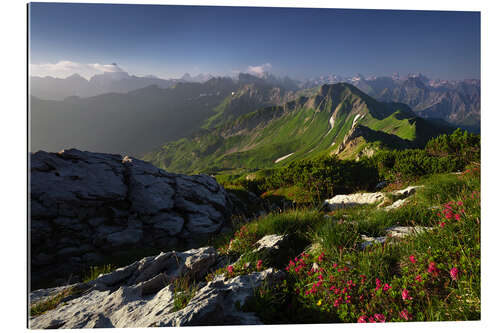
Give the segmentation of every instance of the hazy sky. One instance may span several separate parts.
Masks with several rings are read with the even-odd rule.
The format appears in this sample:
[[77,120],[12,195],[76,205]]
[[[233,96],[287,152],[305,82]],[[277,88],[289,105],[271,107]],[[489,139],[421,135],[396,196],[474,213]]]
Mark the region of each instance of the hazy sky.
[[120,70],[114,63],[128,72],[137,75],[153,74],[164,78],[179,77],[186,72],[193,74],[206,73],[217,75],[230,75],[235,72],[257,72],[266,70],[278,75],[286,75],[300,79],[326,74],[352,75],[356,73],[381,75],[394,73],[420,72],[432,78],[453,79],[480,78],[480,13],[476,12],[402,11],[277,8],[171,6],[33,3],[30,7],[30,59],[32,75],[50,75],[64,77],[76,72],[88,77],[96,73]]

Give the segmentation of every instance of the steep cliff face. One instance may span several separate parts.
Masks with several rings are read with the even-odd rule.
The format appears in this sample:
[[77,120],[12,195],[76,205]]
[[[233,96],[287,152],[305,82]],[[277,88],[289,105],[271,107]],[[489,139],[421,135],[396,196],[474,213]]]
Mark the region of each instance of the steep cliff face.
[[213,178],[206,175],[189,176],[165,172],[148,163],[133,158],[107,154],[93,153],[71,149],[55,153],[38,152],[31,155],[30,192],[30,222],[32,283],[36,284],[41,280],[54,277],[63,278],[81,271],[90,265],[101,262],[105,257],[124,251],[148,248],[163,249],[195,245],[198,240],[220,231],[231,215],[232,204],[225,190]]

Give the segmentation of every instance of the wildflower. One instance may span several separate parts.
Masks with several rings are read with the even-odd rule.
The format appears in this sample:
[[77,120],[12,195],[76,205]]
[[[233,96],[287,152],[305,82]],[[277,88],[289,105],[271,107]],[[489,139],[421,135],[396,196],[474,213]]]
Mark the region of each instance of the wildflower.
[[417,275],[415,278],[416,281],[421,282],[422,282],[421,275]]
[[459,220],[461,219],[459,214],[455,214],[454,216],[457,221],[461,221]]
[[412,263],[416,263],[416,259],[415,255],[411,255],[410,254],[409,259]]
[[376,323],[376,322],[372,316],[371,316],[368,318],[370,323]]
[[450,271],[450,275],[453,281],[457,280],[458,274],[458,269],[457,267],[453,267]]
[[382,314],[374,314],[375,319],[380,322],[382,323],[385,322],[386,319],[384,315]]
[[368,317],[365,315],[363,315],[359,317],[357,321],[359,323],[367,323],[367,321]]
[[462,201],[458,201],[457,204],[458,206],[462,206],[463,204],[463,202]]
[[401,311],[400,312],[400,318],[405,319],[407,321],[411,319],[411,315],[407,312],[409,311],[405,309]]
[[262,262],[263,264],[262,260],[258,260],[257,263],[256,267],[258,271],[259,270],[260,271],[262,267]]
[[438,225],[442,228],[445,228],[443,227],[447,224],[444,222],[442,222]]
[[322,302],[322,300],[320,300],[317,302],[317,306],[321,306]]
[[335,262],[332,266],[334,269],[337,268],[338,264],[336,263]]
[[389,284],[386,283],[383,288],[383,291],[386,291],[392,288]]
[[233,272],[233,267],[234,266],[230,265],[228,267],[227,265],[227,270],[231,275]]
[[382,287],[382,283],[380,279],[376,278],[376,286],[375,290],[377,290],[381,288]]
[[409,295],[409,293],[407,289],[403,289],[402,294],[402,299],[405,300],[410,300],[414,299]]
[[435,262],[430,262],[428,266],[428,272],[434,276],[438,276],[439,272],[438,268],[436,266]]

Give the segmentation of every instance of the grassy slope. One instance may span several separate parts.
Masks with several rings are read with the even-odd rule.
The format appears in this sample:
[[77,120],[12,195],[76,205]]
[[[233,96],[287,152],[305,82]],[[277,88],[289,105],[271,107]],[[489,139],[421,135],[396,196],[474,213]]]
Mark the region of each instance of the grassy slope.
[[[316,96],[300,98],[294,102],[272,107],[265,108],[243,115],[212,130],[198,133],[198,135],[165,144],[160,150],[148,154],[143,158],[168,171],[189,173],[218,171],[226,169],[256,169],[283,165],[292,161],[334,152],[342,142],[351,129],[353,121],[357,115],[365,115],[358,123],[374,131],[371,135],[376,137],[376,133],[390,134],[399,139],[414,140],[437,133],[439,129],[427,130],[429,123],[418,118],[403,105],[380,103],[368,97],[354,87],[346,84],[323,86]],[[382,140],[369,145],[361,140],[361,145],[355,146],[354,155],[367,146],[382,147]],[[274,160],[294,152],[294,154],[275,165]],[[340,156],[347,158],[352,157],[354,151],[349,151]],[[335,113],[335,122],[332,130],[329,119]]]
[[[231,237],[220,238],[216,243],[222,251],[236,257],[243,255],[255,268],[255,263],[259,258],[245,255],[251,252],[257,239],[267,234],[290,234],[294,240],[294,246],[312,244],[308,249],[305,256],[299,256],[304,266],[299,268],[297,260],[290,259],[293,264],[287,265],[287,275],[282,284],[273,287],[267,286],[256,290],[256,297],[245,308],[250,311],[256,311],[265,323],[355,322],[359,320],[396,321],[477,320],[480,315],[480,178],[477,170],[466,175],[447,174],[430,176],[419,181],[424,187],[402,208],[388,212],[371,207],[361,207],[342,209],[333,214],[334,218],[345,222],[356,221],[357,223],[333,223],[320,212],[313,210],[293,210],[260,218],[242,227]],[[431,231],[408,237],[403,241],[382,245],[373,245],[360,251],[361,234],[372,236],[385,235],[385,228],[395,225],[421,225],[433,227]],[[308,273],[313,265],[319,266],[322,271]],[[235,274],[248,273],[235,266]],[[448,206],[452,214],[450,218],[444,217]],[[272,264],[264,258],[263,267],[268,267]],[[408,296],[403,300],[402,295],[405,290]],[[223,268],[219,273],[229,274]],[[376,288],[378,278],[381,286]],[[348,286],[354,282],[354,288]]]

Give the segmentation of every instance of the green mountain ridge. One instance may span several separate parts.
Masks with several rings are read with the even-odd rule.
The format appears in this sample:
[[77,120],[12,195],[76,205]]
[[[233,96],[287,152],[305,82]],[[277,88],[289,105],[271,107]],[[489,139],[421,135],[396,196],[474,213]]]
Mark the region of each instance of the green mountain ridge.
[[225,122],[211,129],[204,129],[188,137],[175,141],[168,142],[160,149],[147,154],[143,158],[159,167],[175,172],[191,173],[220,171],[227,169],[243,169],[248,170],[276,166],[295,160],[326,154],[336,154],[343,158],[354,158],[371,154],[379,148],[401,149],[422,146],[430,138],[450,130],[438,124],[418,117],[405,104],[379,102],[352,85],[343,83],[319,86],[317,90],[287,102],[262,108]]

